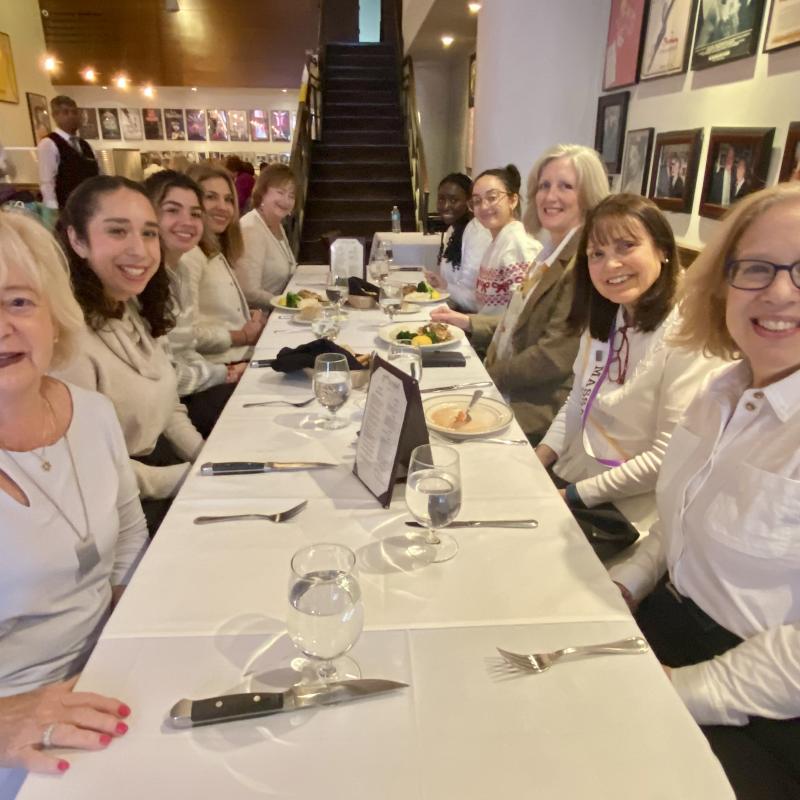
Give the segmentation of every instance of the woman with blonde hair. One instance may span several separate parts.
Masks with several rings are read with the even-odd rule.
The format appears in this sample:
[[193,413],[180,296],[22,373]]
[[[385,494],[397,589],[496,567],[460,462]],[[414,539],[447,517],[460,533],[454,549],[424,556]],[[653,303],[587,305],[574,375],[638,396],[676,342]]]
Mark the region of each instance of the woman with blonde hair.
[[135,479],[113,405],[104,397],[47,375],[51,369],[65,366],[77,354],[84,325],[82,311],[72,293],[67,265],[55,240],[38,222],[18,212],[0,212],[0,520],[0,587],[0,796],[17,787],[26,770],[59,774],[69,769],[69,762],[48,752],[51,747],[102,750],[128,729],[122,720],[131,710],[117,699],[72,690],[114,604],[120,598],[148,539]]
[[610,571],[675,688],[706,735],[740,800],[800,798],[800,455],[800,185],[782,184],[747,196],[734,206],[709,244],[688,271],[681,292],[682,319],[675,340],[699,354],[706,353],[734,362],[710,375],[674,431],[660,470],[656,493],[660,520],[633,556]]

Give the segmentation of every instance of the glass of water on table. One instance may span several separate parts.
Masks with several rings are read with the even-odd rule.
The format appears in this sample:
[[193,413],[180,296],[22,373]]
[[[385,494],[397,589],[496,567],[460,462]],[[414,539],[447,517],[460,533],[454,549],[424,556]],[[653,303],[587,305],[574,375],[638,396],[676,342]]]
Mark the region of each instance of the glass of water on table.
[[360,588],[357,578],[355,553],[345,546],[331,543],[313,544],[298,551],[291,558],[288,597],[287,627],[290,639],[306,658],[293,661],[292,666],[315,684],[360,677],[358,666],[352,659],[343,657],[359,639],[363,625],[363,607]]
[[317,399],[330,413],[326,416],[316,419],[316,425],[327,430],[334,430],[342,428],[348,424],[347,420],[336,416],[336,411],[343,406],[349,396],[351,389],[351,378],[348,363],[345,355],[337,353],[324,353],[317,356],[315,360],[313,384],[314,392]]
[[394,320],[394,313],[402,306],[402,285],[385,280],[380,283],[379,304],[381,310],[389,316],[390,320]]
[[349,297],[349,277],[343,273],[338,273],[332,269],[326,287],[326,295],[328,300],[335,304],[339,318],[346,318],[342,307]]
[[458,543],[453,537],[439,531],[455,520],[461,508],[461,483],[459,454],[453,447],[435,444],[419,445],[412,452],[407,476],[405,499],[409,511],[417,523],[427,528],[426,534],[418,534],[408,549],[409,556],[416,557],[433,548],[435,563],[452,559],[458,551]]
[[420,347],[409,342],[405,343],[396,342],[390,345],[388,353],[388,361],[401,370],[419,382],[421,381],[423,365],[422,362],[422,351]]

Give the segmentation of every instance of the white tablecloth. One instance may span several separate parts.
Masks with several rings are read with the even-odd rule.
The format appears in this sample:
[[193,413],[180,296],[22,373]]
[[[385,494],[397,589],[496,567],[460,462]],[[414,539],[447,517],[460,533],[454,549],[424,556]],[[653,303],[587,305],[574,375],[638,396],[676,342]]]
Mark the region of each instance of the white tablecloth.
[[[454,560],[439,564],[403,557],[406,514],[401,486],[390,509],[383,509],[352,474],[355,439],[365,394],[355,390],[342,412],[351,424],[331,433],[303,427],[321,408],[242,408],[251,399],[311,397],[311,381],[304,375],[282,376],[268,369],[249,369],[197,461],[320,459],[340,464],[335,469],[301,473],[208,477],[193,471],[100,639],[79,687],[120,697],[133,707],[129,732],[102,753],[71,753],[72,768],[61,778],[30,776],[20,794],[21,800],[224,798],[344,798],[423,800],[485,800],[490,797],[671,798],[706,800],[734,797],[718,763],[653,656],[605,656],[560,664],[543,675],[509,674],[496,655],[495,646],[531,652],[616,639],[636,633],[635,623],[529,447],[462,443],[463,518],[536,517],[537,530],[453,530],[461,549]],[[320,539],[345,543],[357,553],[365,610],[365,632],[352,653],[365,676],[407,681],[411,688],[350,705],[184,731],[171,730],[164,719],[178,698],[211,696],[233,690],[286,689],[292,682],[291,659],[296,655],[284,632],[289,558],[300,547]],[[199,514],[284,510],[305,498],[309,507],[288,523],[246,522],[196,527],[191,520]],[[286,313],[275,313],[256,352],[262,358],[313,336]],[[361,350],[386,349],[377,336],[381,313],[352,311],[339,340]],[[434,387],[487,376],[466,342],[467,367],[425,370],[422,387]],[[322,279],[322,271],[300,267],[293,285],[309,286]],[[503,436],[522,438],[515,422]]]
[[438,234],[425,234],[417,232],[408,232],[394,233],[389,231],[374,233],[370,254],[374,253],[380,240],[391,241],[393,250],[393,263],[397,266],[421,266],[428,270],[434,270],[437,266],[437,259],[442,237]]

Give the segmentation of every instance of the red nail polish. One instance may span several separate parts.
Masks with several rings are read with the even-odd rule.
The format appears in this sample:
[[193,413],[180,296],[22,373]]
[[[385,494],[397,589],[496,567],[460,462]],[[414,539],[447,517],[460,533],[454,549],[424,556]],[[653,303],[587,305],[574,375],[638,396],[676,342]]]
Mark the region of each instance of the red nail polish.
[[118,715],[122,717],[126,717],[130,715],[131,709],[125,704],[121,704],[118,709]]
[[128,728],[128,726],[123,722],[118,722],[115,729],[118,734],[123,734],[127,732]]
[[99,738],[100,744],[104,746],[108,745],[111,742],[112,738],[109,734],[102,734]]
[[66,762],[68,761],[62,759],[58,763],[57,767],[59,771],[64,772],[68,770],[70,766],[69,762]]

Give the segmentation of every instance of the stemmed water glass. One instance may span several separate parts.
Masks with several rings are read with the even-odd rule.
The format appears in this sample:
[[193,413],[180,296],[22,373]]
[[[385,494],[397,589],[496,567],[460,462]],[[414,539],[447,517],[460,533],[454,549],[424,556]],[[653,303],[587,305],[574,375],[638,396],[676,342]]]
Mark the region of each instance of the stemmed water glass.
[[311,323],[312,332],[319,338],[324,338],[334,340],[338,334],[340,329],[340,322],[338,312],[336,308],[329,306],[321,306]]
[[315,360],[313,384],[314,392],[317,399],[329,412],[328,416],[318,418],[315,423],[326,430],[335,430],[344,427],[348,424],[347,420],[336,416],[336,411],[343,406],[349,396],[351,389],[351,378],[349,366],[345,355],[338,353],[324,353],[317,356]]
[[337,274],[332,271],[329,277],[326,287],[326,295],[329,301],[335,303],[338,315],[340,318],[344,316],[343,307],[349,296],[349,280],[348,276],[341,274]]
[[451,523],[458,515],[461,505],[461,483],[459,454],[453,447],[435,444],[419,445],[412,451],[408,472],[405,497],[408,510],[417,522],[427,528],[426,534],[421,535],[422,543],[410,545],[408,554],[415,557],[431,546],[434,551],[434,562],[442,562],[452,559],[458,551],[458,543],[451,535],[436,532]]
[[401,343],[397,342],[390,345],[388,353],[388,361],[401,370],[412,377],[418,382],[421,380],[423,367],[422,358],[422,351],[419,346],[408,343]]
[[344,545],[322,543],[309,546],[297,551],[291,559],[288,593],[287,629],[292,642],[310,661],[298,665],[303,672],[312,672],[314,682],[328,682],[361,676],[358,666],[351,658],[342,658],[357,642],[363,628],[363,607],[360,588],[357,578],[355,553]]
[[389,316],[390,320],[394,320],[394,313],[399,309],[402,304],[402,285],[385,280],[380,283],[379,305],[383,312]]

